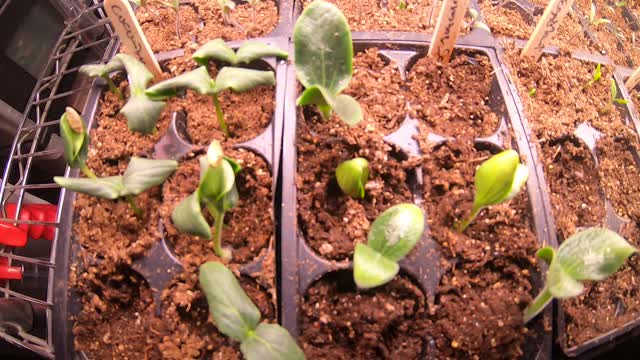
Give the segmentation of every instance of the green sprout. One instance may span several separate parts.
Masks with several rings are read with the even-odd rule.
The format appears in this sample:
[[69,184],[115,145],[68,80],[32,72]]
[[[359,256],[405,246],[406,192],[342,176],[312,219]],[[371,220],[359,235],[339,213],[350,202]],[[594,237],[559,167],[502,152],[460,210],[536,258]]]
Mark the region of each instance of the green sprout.
[[481,164],[476,171],[475,178],[475,194],[471,214],[467,218],[456,227],[459,232],[463,232],[476,217],[484,207],[495,205],[505,202],[515,197],[523,187],[527,180],[528,176],[528,169],[525,165],[521,164],[518,153],[514,150],[506,150],[493,156]]
[[250,360],[304,360],[305,356],[287,330],[279,325],[262,322],[260,311],[243,290],[239,282],[233,273],[220,262],[208,261],[199,267],[199,283],[207,299],[212,320],[220,332],[236,341],[240,342],[240,349],[245,359]]
[[616,1],[615,4],[615,6],[621,8],[626,6],[627,5],[626,1]]
[[266,57],[275,57],[287,59],[288,55],[287,52],[273,46],[257,42],[246,42],[235,51],[230,47],[221,39],[216,39],[207,42],[202,46],[192,55],[192,59],[202,66],[207,66],[210,59],[218,60],[236,66],[243,63],[248,64],[253,61]]
[[195,61],[204,65],[196,69],[161,82],[147,89],[145,95],[154,100],[163,100],[176,95],[187,89],[193,90],[201,94],[212,96],[220,128],[226,136],[230,136],[218,96],[223,90],[230,89],[236,92],[244,92],[260,86],[275,86],[275,77],[273,72],[234,67],[223,67],[218,73],[215,80],[211,79],[206,67],[209,58],[215,58],[232,64],[247,63],[265,56],[277,56],[286,57],[286,53],[270,46],[259,44],[248,44],[241,47],[236,53],[219,39],[207,43],[192,55]]
[[364,198],[365,194],[365,185],[368,179],[369,173],[369,168],[368,161],[363,158],[356,158],[342,162],[336,169],[336,177],[338,185],[345,194],[355,198]]
[[64,156],[68,164],[71,168],[79,168],[87,178],[97,178],[93,172],[86,164],[89,143],[90,139],[86,131],[84,122],[80,114],[73,108],[67,107],[60,120],[60,133],[63,139]]
[[130,55],[123,54],[119,54],[106,64],[102,65],[86,65],[81,67],[79,71],[91,77],[100,76],[107,79],[110,88],[115,94],[115,89],[117,89],[109,77],[109,73],[120,70],[125,69],[127,73],[130,91],[130,95],[127,102],[120,111],[127,119],[128,128],[133,131],[148,134],[155,130],[156,123],[159,117],[161,112],[166,104],[161,101],[156,101],[151,99],[145,95],[145,90],[148,83],[153,79],[153,75],[145,66],[145,65]]
[[207,239],[212,239],[210,227],[202,213],[203,204],[214,218],[215,232],[213,236],[213,248],[216,255],[224,259],[231,259],[231,249],[221,247],[221,243],[225,212],[236,206],[239,198],[235,180],[236,175],[240,172],[241,168],[235,161],[224,156],[222,148],[219,142],[214,140],[209,147],[206,156],[200,157],[200,183],[196,191],[180,202],[173,211],[171,217],[174,224],[179,231]]
[[548,246],[537,251],[536,256],[546,262],[549,266],[547,273],[547,281],[542,291],[525,310],[523,318],[525,323],[531,320],[545,308],[554,298],[565,299],[580,295],[584,288],[583,281],[599,281],[603,280],[617,271],[630,255],[638,251],[623,238],[611,230],[600,228],[589,228],[573,235],[563,242],[557,250]]
[[400,0],[398,6],[399,9],[402,10],[406,10],[407,8],[407,4],[405,0]]
[[409,253],[421,238],[424,230],[424,216],[422,210],[414,204],[399,204],[389,208],[380,214],[373,223],[368,234],[367,244],[356,244],[353,261],[353,270],[354,280],[358,288],[365,289],[380,286],[387,283],[393,279],[399,270],[398,262]]
[[244,28],[236,21],[232,17],[232,12],[236,6],[235,2],[231,0],[218,0],[219,5],[221,9],[223,20],[224,25],[231,25],[237,27],[239,30],[244,31]]
[[159,185],[170,175],[175,171],[178,166],[177,162],[173,160],[155,160],[136,157],[132,157],[123,175],[119,176],[80,178],[68,178],[56,176],[54,180],[57,184],[64,188],[77,192],[93,196],[112,200],[123,197],[128,201],[137,218],[142,219],[142,210],[138,208],[135,202],[134,196],[139,194],[154,186]]
[[614,106],[614,104],[623,105],[627,105],[629,100],[618,98],[618,91],[616,83],[613,77],[610,81],[610,93],[609,102],[607,106],[599,111],[600,114],[603,115],[610,113]]
[[336,6],[324,1],[313,1],[303,12],[296,22],[294,29],[295,66],[298,80],[306,88],[297,100],[297,105],[316,105],[325,119],[330,117],[332,110],[348,125],[353,126],[362,120],[363,116],[361,107],[353,97],[340,93],[347,87],[352,76],[353,68],[352,64],[353,52],[351,33],[346,19]]
[[538,90],[534,87],[532,87],[528,92],[528,96],[530,97],[534,97],[536,95],[537,91]]
[[607,24],[611,23],[611,21],[605,18],[597,18],[596,15],[596,6],[594,2],[592,1],[590,6],[590,10],[588,18],[589,22],[589,27],[593,26],[593,27],[597,26],[601,24]]
[[590,87],[600,80],[602,76],[601,68],[601,64],[597,64],[597,65],[592,75],[592,77],[583,87],[583,89]]

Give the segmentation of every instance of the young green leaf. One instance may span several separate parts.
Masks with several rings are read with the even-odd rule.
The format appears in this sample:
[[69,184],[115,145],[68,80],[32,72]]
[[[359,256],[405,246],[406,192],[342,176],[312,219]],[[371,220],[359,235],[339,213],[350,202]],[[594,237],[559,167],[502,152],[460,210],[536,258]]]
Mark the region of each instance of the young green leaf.
[[294,42],[296,71],[298,79],[306,89],[298,99],[298,105],[316,104],[326,118],[332,108],[339,117],[349,125],[357,124],[363,117],[361,108],[355,99],[347,95],[340,94],[348,85],[352,75],[352,66],[353,50],[350,30],[346,18],[335,5],[322,1],[313,1],[303,12],[297,21],[294,30]]
[[105,64],[98,64],[84,65],[79,68],[79,72],[86,75],[90,77],[101,77],[108,76],[110,73],[123,70],[125,69],[124,65],[118,57],[113,57],[110,61]]
[[365,194],[365,185],[368,180],[369,170],[368,161],[363,158],[355,158],[342,162],[336,169],[336,178],[339,186],[344,193],[355,198],[364,198]]
[[72,168],[79,168],[86,167],[85,163],[88,151],[88,147],[90,140],[85,130],[84,122],[79,114],[72,107],[67,107],[65,112],[60,120],[60,133],[63,139],[64,155],[67,162]]
[[219,331],[225,335],[241,342],[247,338],[250,332],[254,330],[258,325],[260,321],[260,312],[243,290],[233,273],[222,264],[218,262],[209,261],[199,267],[199,281],[202,289],[206,296],[210,311],[211,316]]
[[205,66],[202,66],[190,71],[182,74],[170,79],[160,82],[145,90],[145,95],[153,100],[163,100],[177,95],[186,89],[190,89],[202,94],[209,95],[213,94],[214,81],[211,78]]
[[246,360],[301,360],[305,359],[304,353],[297,345],[287,330],[276,324],[260,323],[257,327],[254,332],[249,335],[241,344],[241,351]]
[[217,93],[226,89],[231,89],[236,92],[244,92],[260,86],[271,86],[275,85],[275,77],[272,71],[265,71],[232,67],[223,67],[218,73],[215,81],[214,92]]
[[357,244],[354,253],[354,281],[359,288],[368,288],[380,286],[388,282],[397,274],[399,267],[397,262],[406,256],[421,238],[424,230],[424,216],[422,210],[414,204],[399,204],[385,210],[373,223],[369,232],[367,244]]
[[126,69],[129,83],[130,92],[130,96],[126,104],[120,111],[127,119],[127,123],[130,130],[143,133],[149,133],[154,130],[158,118],[165,105],[163,101],[153,101],[145,95],[145,90],[147,85],[154,77],[141,62],[131,56],[124,54],[115,55],[124,65]]
[[59,185],[65,188],[90,195],[110,199],[115,199],[121,197],[133,195],[137,195],[153,186],[161,184],[177,167],[178,163],[173,160],[155,160],[132,157],[128,166],[123,176],[114,176],[102,178],[74,178],[54,177],[54,181]]
[[611,103],[615,103],[620,105],[624,105],[628,104],[628,100],[618,98],[618,92],[615,80],[612,78],[610,82],[610,97]]
[[508,201],[517,195],[525,184],[528,177],[528,168],[519,162],[519,154],[514,150],[506,150],[493,156],[481,164],[477,170],[475,176],[475,193],[472,211],[469,217],[457,227],[460,232],[464,231],[467,227],[484,207],[499,204]]
[[201,213],[203,204],[214,218],[215,233],[213,235],[213,247],[216,254],[223,258],[231,258],[231,251],[223,248],[221,244],[222,232],[225,212],[236,206],[239,196],[236,186],[235,177],[240,168],[236,162],[228,160],[224,156],[221,145],[218,141],[213,141],[208,150],[207,155],[200,158],[200,183],[195,193],[181,201],[172,213],[172,220],[179,231],[208,239],[212,238],[209,226]]
[[240,348],[246,360],[304,360],[304,354],[287,331],[277,324],[260,323],[261,314],[259,310],[243,290],[235,275],[221,263],[209,261],[200,266],[199,275],[200,285],[207,298],[212,319],[220,332],[241,343]]
[[602,75],[601,68],[601,64],[597,64],[597,65],[592,75],[592,79],[589,80],[583,87],[583,89],[589,87],[593,85],[600,80]]
[[287,52],[281,50],[273,46],[256,42],[249,42],[245,43],[235,52],[221,39],[215,39],[206,43],[195,52],[192,57],[195,61],[201,65],[206,66],[211,58],[234,65],[242,63],[249,63],[255,60],[267,57],[277,57],[286,59],[288,56]]
[[528,322],[541,312],[548,303],[554,298],[564,299],[576,296],[582,293],[584,286],[582,281],[598,281],[603,280],[617,271],[632,254],[638,251],[623,238],[611,230],[600,228],[589,228],[573,235],[564,241],[556,251],[550,247],[546,247],[538,251],[537,256],[550,264],[547,274],[547,283],[543,290],[525,310],[524,315],[524,323]]

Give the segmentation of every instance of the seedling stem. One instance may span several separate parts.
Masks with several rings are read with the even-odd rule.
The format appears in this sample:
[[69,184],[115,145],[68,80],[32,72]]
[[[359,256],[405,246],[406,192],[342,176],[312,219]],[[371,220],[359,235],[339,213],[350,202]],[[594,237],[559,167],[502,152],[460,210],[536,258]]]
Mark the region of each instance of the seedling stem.
[[143,215],[142,211],[137,205],[135,201],[135,198],[131,195],[127,195],[126,198],[135,215],[138,220],[141,220]]
[[477,216],[482,209],[481,207],[474,207],[471,213],[468,218],[467,218],[456,227],[457,231],[460,232],[464,232],[466,229],[470,224]]
[[216,113],[217,119],[219,123],[220,129],[224,132],[225,136],[229,137],[229,132],[226,123],[224,119],[224,115],[222,111],[221,105],[218,98],[216,94],[212,95],[216,111]]
[[553,298],[553,296],[549,290],[549,289],[546,285],[543,290],[533,301],[530,306],[525,309],[524,316],[524,323],[526,323],[536,316]]
[[80,169],[85,176],[92,179],[96,179],[97,177],[93,171],[85,164],[83,163],[80,167]]
[[106,80],[106,81],[109,87],[110,91],[116,95],[117,95],[120,100],[124,100],[124,95],[121,90],[117,87],[111,78],[108,74],[107,74],[102,77]]

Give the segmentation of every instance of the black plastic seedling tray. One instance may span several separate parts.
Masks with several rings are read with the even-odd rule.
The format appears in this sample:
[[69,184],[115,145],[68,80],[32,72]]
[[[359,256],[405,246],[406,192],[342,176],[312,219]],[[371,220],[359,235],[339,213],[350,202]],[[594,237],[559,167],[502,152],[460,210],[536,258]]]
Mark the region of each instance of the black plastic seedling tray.
[[[61,241],[56,256],[61,260],[56,274],[55,285],[56,308],[54,314],[54,322],[57,326],[55,342],[55,355],[62,359],[74,358],[73,338],[71,317],[80,313],[81,306],[78,295],[69,285],[70,271],[83,271],[83,265],[77,254],[81,246],[74,237],[72,229],[75,217],[74,208],[75,192],[65,191],[65,206],[62,210],[60,235]],[[275,105],[272,120],[262,133],[253,139],[234,145],[235,148],[242,148],[253,152],[265,160],[272,174],[272,206],[275,206],[281,148],[283,111],[285,106],[283,101],[286,83],[286,61],[270,58],[259,61],[258,68],[266,68],[265,64],[275,72],[276,82],[274,99]],[[173,278],[183,271],[182,266],[165,236],[161,219],[158,225],[161,238],[146,251],[144,256],[134,259],[129,267],[143,277],[153,292],[154,305],[159,316],[162,304],[161,293]],[[158,159],[180,159],[193,152],[206,151],[206,147],[192,145],[186,130],[186,123],[189,118],[188,114],[174,111],[167,133],[154,145],[152,157]],[[97,126],[96,117],[99,112],[100,101],[106,85],[102,79],[96,79],[88,95],[88,99],[82,113],[89,131]],[[249,276],[263,271],[263,261],[267,254],[263,253],[250,262],[241,266],[239,271],[243,275]],[[267,43],[285,50],[288,46],[288,38],[262,38],[250,40]],[[157,55],[161,63],[184,54],[183,49]],[[80,171],[71,169],[66,172],[68,177],[76,177]],[[227,43],[234,48],[240,46],[244,41]],[[274,218],[274,234],[277,234],[278,222]]]
[[[619,344],[640,333],[640,314],[633,320],[620,327],[598,336],[577,346],[568,347],[567,342],[565,314],[561,306],[556,303],[556,341],[566,356],[572,357],[581,356],[587,358],[591,358],[603,353]],[[579,60],[591,62],[595,64],[609,65],[614,68],[613,77],[616,83],[618,92],[629,103],[625,105],[615,105],[624,112],[620,121],[634,129],[637,135],[640,128],[637,112],[624,85],[625,74],[631,74],[628,69],[617,67],[606,57],[581,52],[573,52],[572,57]],[[597,167],[600,161],[597,151],[596,142],[604,135],[586,122],[577,126],[573,134],[567,134],[567,141],[570,137],[580,142],[589,149],[594,161]],[[538,171],[542,176],[540,177],[541,195],[545,206],[548,210],[546,215],[549,228],[549,236],[552,243],[558,243],[558,236],[548,191],[548,182],[545,178],[541,161],[537,161]],[[610,202],[606,197],[603,189],[600,189],[599,194],[603,199],[605,211],[604,225],[611,230],[618,232],[631,220],[619,216]],[[518,90],[510,79],[511,75],[506,65],[503,65],[511,95],[516,105],[522,124],[531,144],[535,143],[530,126],[519,95]],[[559,56],[558,49],[554,47],[546,47],[543,56]],[[498,58],[501,64],[507,64],[504,60],[504,49],[497,45]],[[537,159],[537,149],[532,145],[531,150]],[[640,165],[640,154],[636,154],[637,165]],[[524,45],[524,41],[516,41],[521,49]]]
[[[300,331],[300,305],[308,288],[316,281],[330,273],[351,268],[351,260],[332,261],[315,252],[307,243],[298,223],[297,204],[296,171],[297,158],[296,137],[297,124],[305,120],[296,107],[295,101],[299,87],[295,77],[295,70],[292,65],[289,70],[285,108],[282,179],[281,248],[281,288],[282,324],[296,337]],[[545,212],[536,174],[536,165],[532,158],[527,140],[515,109],[515,105],[511,102],[505,80],[497,70],[493,77],[489,106],[500,117],[500,125],[491,136],[475,139],[476,147],[496,151],[507,148],[517,149],[532,174],[527,183],[527,191],[530,203],[530,215],[534,223],[539,246],[553,244],[548,236]],[[400,262],[402,274],[408,275],[418,284],[432,305],[443,270],[440,245],[430,237],[428,228],[422,239],[407,257]],[[385,62],[395,61],[400,72],[404,75],[417,58],[425,56],[429,45],[429,41],[407,41],[405,34],[381,34],[387,39],[375,40],[364,40],[361,33],[354,33],[354,51],[359,52],[372,47],[377,47]],[[418,133],[417,120],[407,116],[399,129],[383,138],[408,157],[420,155],[419,144],[415,137]],[[551,355],[551,333],[547,332],[542,336],[529,338],[525,347],[526,359],[549,359]],[[421,186],[422,182],[422,169],[418,166],[409,173],[408,180],[414,202],[420,206],[423,202]],[[462,51],[481,53],[488,56],[494,69],[499,69],[495,50],[474,46],[457,46],[454,57]],[[455,139],[430,133],[426,141],[437,144]],[[542,277],[538,273],[535,280],[538,290],[542,288]],[[536,323],[542,333],[542,320]],[[547,309],[545,317],[550,318],[550,310]]]

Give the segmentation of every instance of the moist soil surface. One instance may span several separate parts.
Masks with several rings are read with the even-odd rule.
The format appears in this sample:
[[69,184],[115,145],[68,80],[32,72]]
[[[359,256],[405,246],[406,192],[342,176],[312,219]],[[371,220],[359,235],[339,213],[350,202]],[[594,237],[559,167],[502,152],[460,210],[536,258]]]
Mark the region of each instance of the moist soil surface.
[[[157,314],[151,291],[146,283],[138,274],[123,266],[107,270],[106,263],[98,266],[89,266],[78,281],[76,288],[83,304],[82,312],[78,315],[73,329],[76,350],[85,352],[89,359],[131,359],[135,358],[154,359],[242,359],[238,344],[219,333],[209,319],[208,308],[204,294],[199,289],[196,275],[188,276],[181,274],[164,294],[171,293],[171,297],[165,296],[161,314]],[[244,290],[260,310],[264,320],[271,322],[276,321],[272,297],[259,285],[249,278],[241,277],[240,281]]]
[[226,41],[239,40],[261,37],[267,35],[273,31],[278,23],[278,8],[274,0],[256,1],[253,7],[248,3],[239,3],[231,12],[231,20],[228,25],[224,22],[218,1],[202,0],[192,0],[188,1],[181,1],[180,12],[180,39],[176,32],[176,15],[174,10],[155,3],[136,9],[136,16],[154,52],[166,51],[181,48],[193,43],[201,45],[210,40],[221,38]]
[[[232,134],[227,140],[213,130],[205,136],[196,126],[218,129],[215,118],[202,119],[198,115],[213,111],[211,105],[190,92],[183,98],[176,97],[169,100],[159,119],[156,131],[149,135],[136,134],[128,131],[125,118],[117,113],[125,102],[106,92],[100,102],[97,125],[90,133],[91,141],[87,163],[98,176],[120,175],[124,172],[131,156],[152,157],[154,144],[167,132],[172,112],[181,110],[187,114],[187,122],[200,133],[195,151],[180,161],[179,169],[161,186],[155,187],[135,197],[136,204],[143,210],[143,218],[138,221],[125,200],[106,200],[77,194],[73,234],[79,245],[69,284],[78,297],[80,310],[75,316],[74,332],[76,349],[86,351],[92,359],[149,358],[186,359],[191,358],[241,359],[238,346],[217,332],[208,317],[206,300],[198,285],[197,268],[207,260],[218,260],[208,240],[177,234],[170,220],[170,213],[178,202],[195,190],[199,181],[198,156],[203,154],[207,144],[215,138],[221,139],[226,154],[243,166],[236,178],[240,199],[238,206],[226,214],[223,244],[234,248],[233,257],[228,265],[238,275],[243,265],[260,257],[262,264],[258,273],[240,279],[244,289],[260,309],[264,319],[274,322],[276,318],[275,257],[273,247],[272,177],[266,161],[251,151],[232,148],[238,142],[248,140],[262,132],[273,116],[273,89],[259,89],[244,100],[233,100],[234,94],[221,95],[221,102],[235,106],[225,114]],[[161,219],[164,226],[164,231],[186,271],[175,277],[168,288],[161,289],[163,301],[162,313],[157,315],[152,293],[145,281],[130,268],[131,263],[140,257],[163,236],[157,228]],[[195,67],[187,54],[170,62],[167,67],[172,74],[164,73],[163,80]],[[116,82],[128,96],[127,82],[119,77]],[[249,112],[254,115],[244,131],[242,122]],[[265,116],[256,116],[256,106]],[[215,64],[211,63],[211,72],[215,74]]]
[[[365,0],[327,0],[335,4],[343,13],[347,19],[349,26],[352,31],[399,31],[422,32],[433,32],[436,24],[441,4],[441,2],[436,2],[435,9],[432,0],[393,0],[389,1]],[[471,23],[470,19],[466,17],[461,34],[469,32]],[[302,0],[304,8],[314,0]],[[402,2],[406,5],[405,9],[400,8]]]
[[427,345],[426,330],[427,325],[425,296],[417,286],[404,276],[398,276],[384,286],[372,290],[357,291],[350,272],[339,272],[328,274],[309,288],[304,298],[302,309],[302,333],[299,340],[308,359],[423,359]]
[[427,56],[421,58],[410,68],[408,79],[412,115],[430,126],[431,131],[443,136],[488,136],[497,131],[499,123],[498,115],[490,108],[490,102],[492,97],[491,88],[493,76],[491,63],[486,55],[469,53],[456,53],[450,63],[445,65],[434,60]]
[[[440,358],[517,359],[524,353],[525,346],[531,349],[537,346],[543,320],[542,315],[527,326],[522,323],[522,312],[541,288],[541,284],[535,285],[533,275],[538,272],[534,255],[538,245],[533,229],[530,207],[526,190],[509,202],[484,209],[463,233],[454,230],[455,225],[469,215],[473,199],[473,187],[475,167],[493,154],[479,144],[477,150],[471,140],[456,140],[440,145],[423,142],[421,146],[425,155],[423,161],[425,209],[428,215],[428,224],[432,237],[441,247],[443,261],[441,265],[444,272],[436,292],[435,304],[429,313],[432,325],[428,330],[435,344],[430,357]],[[544,326],[550,331],[550,321],[546,318]]]
[[[608,199],[617,213],[629,222],[620,232],[631,244],[638,244],[640,240],[637,227],[640,205],[635,198],[640,180],[636,157],[638,146],[637,134],[630,126],[624,123],[624,112],[610,103],[610,89],[611,69],[607,66],[602,66],[602,78],[592,86],[584,86],[592,77],[594,64],[578,61],[565,54],[558,57],[543,56],[538,65],[520,57],[514,49],[507,49],[507,62],[524,106],[524,113],[533,132],[532,141],[538,141],[538,152],[544,165],[545,177],[550,190],[553,214],[560,242],[582,227],[607,225],[604,198]],[[635,286],[640,280],[637,263],[638,259],[635,255],[614,275],[601,282],[588,284],[584,293],[575,298],[560,302],[565,315],[564,346],[574,347],[638,318],[639,310]],[[586,132],[590,136],[586,140],[595,142],[599,165],[597,166],[583,139],[578,140],[575,135],[576,127],[586,124],[595,128]],[[538,89],[533,97],[527,94],[532,87]]]

